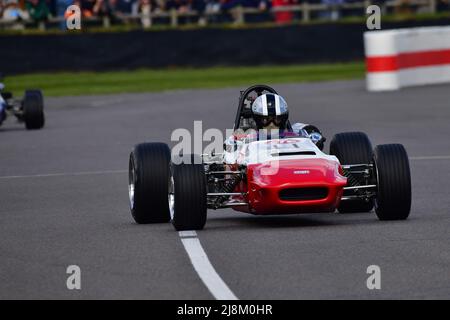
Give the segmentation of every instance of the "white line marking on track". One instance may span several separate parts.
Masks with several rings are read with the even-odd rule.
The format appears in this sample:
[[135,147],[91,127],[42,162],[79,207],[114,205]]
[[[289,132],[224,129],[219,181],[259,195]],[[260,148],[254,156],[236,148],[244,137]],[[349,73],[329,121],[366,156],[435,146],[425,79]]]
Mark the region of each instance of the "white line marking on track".
[[439,156],[423,156],[409,157],[410,160],[450,160],[450,155],[443,155]]
[[186,251],[195,270],[205,285],[214,297],[216,300],[238,300],[238,299],[218,274],[212,265],[197,236],[196,231],[180,231],[179,235]]
[[4,176],[0,176],[0,179],[12,179],[31,178],[40,178],[53,177],[74,176],[96,175],[115,174],[122,173],[126,173],[129,171],[127,170],[107,170],[105,171],[96,171],[84,172],[62,173],[41,174],[29,175],[22,175]]
[[[0,176],[0,179],[10,179],[33,178],[38,178],[55,177],[74,176],[97,175],[114,174],[118,174],[127,173],[127,170],[107,170],[103,171],[89,171],[83,172],[61,173],[35,174],[36,175],[18,175],[4,176]],[[450,160],[450,155],[439,155],[435,156],[417,156],[409,157],[410,160]]]

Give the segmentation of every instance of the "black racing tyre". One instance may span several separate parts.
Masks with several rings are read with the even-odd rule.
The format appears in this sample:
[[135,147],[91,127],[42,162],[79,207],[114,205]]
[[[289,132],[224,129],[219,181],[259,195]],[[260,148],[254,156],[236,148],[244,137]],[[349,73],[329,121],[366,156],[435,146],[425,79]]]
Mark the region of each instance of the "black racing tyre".
[[131,213],[134,219],[138,224],[159,223],[170,222],[170,216],[168,198],[168,190],[170,171],[171,152],[167,144],[161,143],[145,143],[136,145],[130,155],[129,162],[129,194]]
[[28,130],[32,130],[39,129],[43,128],[45,123],[44,108],[43,96],[41,90],[27,90],[24,97],[23,102],[23,118],[25,125]]
[[[372,162],[372,145],[367,135],[361,132],[348,132],[336,134],[330,144],[330,154],[337,157],[342,165],[359,164],[368,164]],[[374,206],[374,200],[367,201],[363,200],[352,200],[343,202],[342,201],[337,210],[342,213],[370,212]]]
[[377,193],[377,197],[375,201],[375,212],[380,220],[403,220],[407,219],[410,213],[412,196],[411,195],[411,180],[409,160],[406,150],[401,144],[378,145],[374,151],[374,162],[377,174],[377,182],[378,188]]
[[7,100],[12,99],[13,95],[11,92],[1,92],[1,95],[4,100]]
[[203,229],[206,222],[207,214],[207,186],[206,177],[203,163],[191,162],[191,164],[184,164],[172,165],[171,170],[173,174],[172,187],[168,189],[173,191],[172,223],[177,231],[188,230],[199,230]]

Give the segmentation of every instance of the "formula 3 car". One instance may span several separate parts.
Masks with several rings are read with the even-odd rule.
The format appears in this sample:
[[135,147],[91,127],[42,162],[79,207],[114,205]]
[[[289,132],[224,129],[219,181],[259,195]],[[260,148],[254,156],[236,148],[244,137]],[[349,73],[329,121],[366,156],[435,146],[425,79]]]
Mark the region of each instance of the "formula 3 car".
[[11,93],[4,91],[4,85],[1,81],[1,75],[0,77],[0,127],[8,116],[15,116],[19,122],[23,122],[28,130],[39,129],[43,128],[45,123],[43,93],[39,90],[26,90],[23,99],[15,99]]
[[[198,230],[203,228],[206,222],[208,209],[228,208],[257,215],[274,215],[304,213],[333,212],[347,213],[356,212],[369,212],[374,209],[379,220],[403,220],[408,218],[411,206],[411,183],[409,161],[405,148],[399,144],[380,145],[373,148],[366,134],[360,132],[336,133],[330,144],[330,154],[324,154],[309,134],[272,139],[259,139],[232,144],[227,143],[223,154],[191,155],[178,164],[174,163],[168,146],[163,143],[145,143],[136,145],[129,157],[129,197],[132,216],[138,224],[167,222],[171,221],[176,230]],[[249,105],[253,95],[259,96],[265,92],[276,93],[275,89],[262,85],[258,85],[241,92],[234,130],[245,129],[252,126],[252,111]]]

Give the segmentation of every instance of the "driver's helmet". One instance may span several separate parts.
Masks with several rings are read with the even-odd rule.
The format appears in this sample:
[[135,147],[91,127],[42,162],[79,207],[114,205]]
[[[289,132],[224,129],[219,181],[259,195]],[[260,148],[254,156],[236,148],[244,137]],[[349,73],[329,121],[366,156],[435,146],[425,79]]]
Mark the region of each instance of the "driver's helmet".
[[279,95],[271,93],[267,93],[260,96],[255,99],[252,105],[252,113],[258,129],[286,129],[289,113],[287,104],[283,97]]

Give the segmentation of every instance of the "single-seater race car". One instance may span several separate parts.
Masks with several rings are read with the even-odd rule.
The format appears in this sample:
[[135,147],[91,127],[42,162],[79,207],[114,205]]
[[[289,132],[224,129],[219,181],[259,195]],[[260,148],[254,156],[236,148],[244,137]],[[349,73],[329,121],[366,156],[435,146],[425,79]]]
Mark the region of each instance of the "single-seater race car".
[[[205,226],[208,209],[228,208],[257,215],[275,215],[305,213],[332,212],[348,213],[355,212],[370,212],[374,208],[379,220],[403,220],[408,218],[411,206],[411,183],[409,161],[405,148],[399,144],[378,145],[373,149],[370,141],[366,134],[359,132],[340,133],[335,135],[330,144],[330,153],[326,154],[322,151],[324,139],[318,129],[311,125],[288,124],[289,136],[249,139],[253,134],[248,134],[242,139],[230,138],[225,141],[225,149],[223,153],[186,156],[181,163],[175,164],[168,146],[163,143],[145,143],[136,145],[129,157],[129,197],[132,216],[138,224],[167,222],[171,221],[176,230],[199,230]],[[277,94],[273,88],[263,85],[258,85],[241,92],[234,128],[235,132],[246,132],[254,126],[254,115],[250,106],[255,97],[267,92]]]
[[5,87],[2,82],[2,78],[0,74],[0,127],[8,116],[15,116],[19,122],[23,122],[28,130],[39,129],[43,128],[45,123],[43,93],[39,90],[26,90],[23,99],[15,99],[12,94],[13,93],[3,91]]

